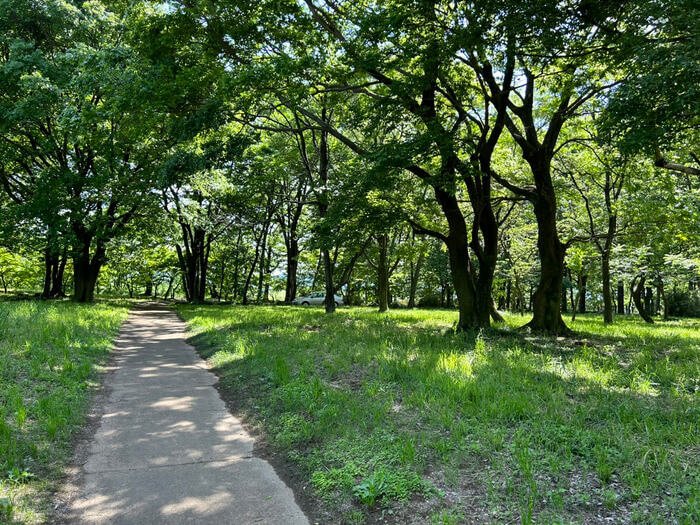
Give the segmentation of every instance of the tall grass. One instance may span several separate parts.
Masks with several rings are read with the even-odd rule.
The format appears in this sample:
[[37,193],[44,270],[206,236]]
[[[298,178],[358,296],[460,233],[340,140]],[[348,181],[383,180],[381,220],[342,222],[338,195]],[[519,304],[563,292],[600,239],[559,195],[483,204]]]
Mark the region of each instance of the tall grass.
[[126,316],[126,308],[107,304],[82,305],[66,302],[51,303],[31,301],[0,302],[0,522],[38,523],[44,521],[51,492],[62,473],[62,467],[70,456],[70,438],[84,421],[89,405],[91,390],[96,385],[97,373],[106,360],[119,326]]
[[396,311],[381,315],[367,309],[343,309],[331,317],[316,309],[259,307],[181,306],[180,311],[190,325],[191,339],[221,374],[221,385],[244,414],[265,428],[269,441],[298,469],[341,522],[362,522],[383,509],[399,520],[448,523],[456,516],[478,516],[477,522],[512,523],[586,523],[610,520],[632,523],[700,523],[700,406],[700,323],[695,321],[668,322],[650,326],[626,318],[609,328],[593,316],[581,316],[572,327],[579,335],[574,339],[535,337],[514,332],[522,319],[508,317],[508,327],[488,333],[454,334],[455,313],[443,311]]

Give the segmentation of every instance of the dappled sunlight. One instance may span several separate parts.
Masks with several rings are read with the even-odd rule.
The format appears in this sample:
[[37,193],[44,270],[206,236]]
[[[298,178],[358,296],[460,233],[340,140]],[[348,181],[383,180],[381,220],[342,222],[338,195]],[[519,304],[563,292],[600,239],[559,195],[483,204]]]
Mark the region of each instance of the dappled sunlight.
[[[303,467],[319,472],[317,489],[333,495],[352,489],[353,481],[378,469],[415,469],[434,482],[438,479],[424,470],[427,464],[461,465],[484,461],[489,467],[481,482],[502,484],[498,475],[521,482],[532,474],[544,495],[565,486],[574,514],[584,515],[603,504],[603,491],[614,475],[614,490],[626,495],[629,507],[654,508],[670,494],[678,502],[689,496],[684,488],[694,483],[688,464],[689,453],[699,440],[697,396],[678,387],[698,375],[700,333],[689,326],[642,327],[636,320],[619,319],[611,330],[583,315],[573,326],[574,337],[543,337],[500,327],[492,332],[455,334],[451,329],[456,313],[437,310],[392,311],[383,316],[370,309],[342,309],[330,317],[320,310],[289,308],[207,308],[182,306],[180,310],[190,323],[190,338],[223,376],[225,389],[244,399],[249,416],[262,422],[280,450],[293,452]],[[521,327],[524,318],[508,315],[508,326]],[[529,470],[523,470],[522,445],[527,444]],[[307,458],[302,451],[313,442],[315,454]],[[328,468],[339,473],[327,478]],[[593,477],[595,484],[579,481]],[[651,463],[649,457],[665,458]],[[513,491],[507,485],[497,490]]]
[[132,316],[129,326],[150,326],[148,330],[128,329],[123,331],[114,353],[120,365],[111,378],[111,393],[84,467],[85,479],[82,495],[72,504],[71,515],[82,523],[167,523],[209,520],[213,523],[263,522],[269,517],[279,523],[305,523],[304,517],[289,498],[288,490],[268,464],[252,457],[254,440],[228,411],[215,389],[210,387],[217,381],[183,339],[155,339],[150,336],[156,317],[158,325],[171,334],[181,332],[182,324],[170,312],[167,317],[150,310]]

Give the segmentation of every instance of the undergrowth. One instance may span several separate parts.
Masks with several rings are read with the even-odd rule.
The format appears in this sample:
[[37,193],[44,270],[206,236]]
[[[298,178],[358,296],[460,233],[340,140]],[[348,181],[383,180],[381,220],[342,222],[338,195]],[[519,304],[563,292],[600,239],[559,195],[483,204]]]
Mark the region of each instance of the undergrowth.
[[700,522],[700,429],[700,348],[700,322],[682,321],[645,326],[636,319],[624,318],[607,328],[595,316],[580,316],[572,325],[576,338],[554,338],[523,335],[512,329],[522,323],[521,317],[508,317],[508,327],[485,333],[453,333],[454,311],[395,311],[382,315],[368,309],[343,309],[328,317],[321,309],[279,307],[180,306],[179,311],[189,323],[191,340],[221,375],[221,386],[243,414],[265,428],[267,439],[309,482],[339,523],[362,523],[379,517],[399,523],[678,523],[687,525]]

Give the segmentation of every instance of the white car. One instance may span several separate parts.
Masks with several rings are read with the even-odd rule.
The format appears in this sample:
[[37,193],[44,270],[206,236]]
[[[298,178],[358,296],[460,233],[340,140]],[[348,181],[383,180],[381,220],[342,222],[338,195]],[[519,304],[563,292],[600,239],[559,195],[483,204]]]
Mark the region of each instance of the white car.
[[[325,292],[313,292],[307,296],[299,297],[295,298],[292,302],[293,305],[301,305],[305,306],[314,305],[323,305],[325,300]],[[342,297],[336,295],[334,296],[335,306],[343,306],[343,301]]]

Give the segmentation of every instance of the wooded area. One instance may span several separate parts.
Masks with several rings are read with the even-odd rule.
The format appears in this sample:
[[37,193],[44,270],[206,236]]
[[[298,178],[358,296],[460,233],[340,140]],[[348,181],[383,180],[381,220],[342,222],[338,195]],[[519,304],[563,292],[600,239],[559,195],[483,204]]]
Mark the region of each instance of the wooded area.
[[700,124],[700,5],[691,0],[477,2],[308,0],[121,2],[39,2],[4,0],[0,3],[0,280],[3,290],[32,290],[47,298],[71,295],[78,302],[93,302],[96,293],[169,297],[239,303],[286,302],[313,290],[326,290],[326,312],[335,310],[333,294],[342,294],[346,305],[377,304],[381,312],[395,306],[458,306],[458,329],[484,328],[500,320],[499,309],[532,314],[527,326],[536,331],[567,333],[562,314],[601,311],[609,324],[616,314],[637,312],[650,323],[653,316],[699,316],[700,160],[697,153]]

